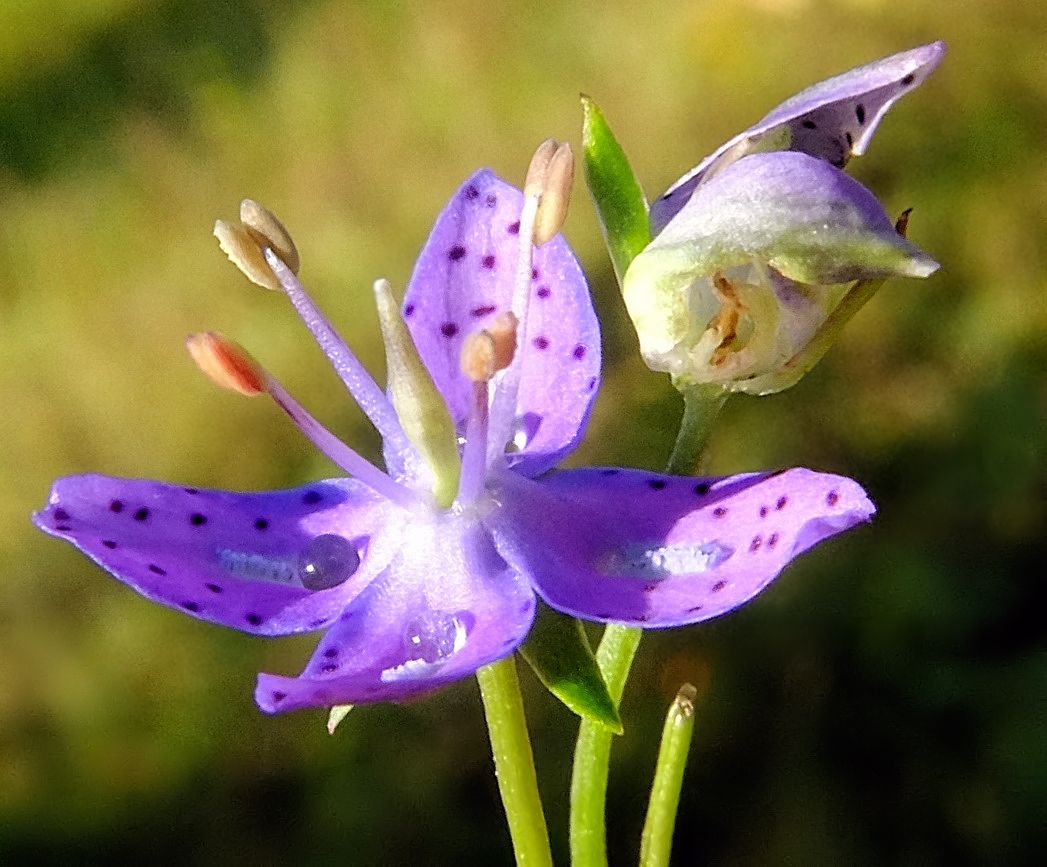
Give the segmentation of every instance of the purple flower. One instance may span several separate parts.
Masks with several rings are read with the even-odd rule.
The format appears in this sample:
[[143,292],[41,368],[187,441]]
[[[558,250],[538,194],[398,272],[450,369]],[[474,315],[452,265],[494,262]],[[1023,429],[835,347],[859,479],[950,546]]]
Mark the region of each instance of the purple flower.
[[[142,595],[207,620],[263,636],[326,630],[301,677],[260,674],[255,698],[264,711],[409,698],[512,653],[529,632],[538,595],[557,609],[592,620],[662,627],[698,622],[726,612],[757,594],[795,555],[869,517],[875,509],[856,482],[801,469],[718,478],[684,478],[635,469],[593,468],[550,471],[577,444],[600,380],[600,337],[583,274],[562,236],[534,249],[530,241],[537,203],[484,169],[468,179],[441,214],[416,266],[399,316],[383,315],[393,379],[420,357],[424,367],[383,393],[313,305],[273,241],[263,259],[384,439],[386,473],[367,462],[320,425],[276,381],[230,342],[210,334],[196,337],[190,347],[215,377],[247,393],[268,393],[322,450],[352,475],[275,492],[235,493],[86,474],[60,479],[35,521],[44,531],[68,540]],[[470,362],[490,362],[487,374],[463,374],[463,353]],[[438,442],[446,418],[450,421],[451,455]],[[387,286],[378,284],[379,307],[388,306]],[[239,243],[226,225],[223,246]]]
[[939,264],[905,239],[903,224],[896,228],[872,193],[840,171],[852,155],[862,154],[881,118],[897,99],[923,82],[941,60],[945,44],[937,42],[885,58],[812,86],[774,109],[765,118],[718,148],[651,205],[652,241],[632,262],[623,280],[623,293],[649,367],[672,374],[678,384],[715,384],[732,391],[760,394],[779,391],[795,383],[825,352],[841,326],[872,293],[869,283],[893,276],[927,277]]

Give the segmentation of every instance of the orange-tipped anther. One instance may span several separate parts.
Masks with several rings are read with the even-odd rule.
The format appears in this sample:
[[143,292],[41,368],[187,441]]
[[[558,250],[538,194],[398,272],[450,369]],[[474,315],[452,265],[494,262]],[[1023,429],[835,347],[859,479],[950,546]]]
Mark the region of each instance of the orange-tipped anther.
[[511,363],[516,350],[517,317],[512,312],[505,312],[494,318],[488,328],[469,334],[463,343],[460,359],[461,370],[474,382],[489,382],[499,370],[507,368]]
[[234,341],[217,332],[205,332],[189,335],[186,344],[191,357],[201,371],[217,385],[250,396],[254,396],[268,391],[268,378],[264,370],[244,348]]

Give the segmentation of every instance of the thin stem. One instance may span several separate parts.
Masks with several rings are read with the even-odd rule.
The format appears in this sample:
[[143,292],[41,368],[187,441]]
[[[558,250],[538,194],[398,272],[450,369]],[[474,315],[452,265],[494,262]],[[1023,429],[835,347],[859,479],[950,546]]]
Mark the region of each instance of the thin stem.
[[[570,815],[570,838],[572,867],[600,867],[607,864],[605,820],[606,796],[612,733],[602,726],[583,717],[576,746],[572,776]],[[617,708],[620,702],[636,650],[642,636],[642,629],[618,624],[609,624],[606,628],[596,655],[611,698]]]
[[692,685],[684,683],[669,709],[664,726],[652,787],[649,806],[641,840],[640,867],[668,867],[681,788],[694,728],[694,699],[697,692]]
[[684,411],[680,430],[666,468],[667,474],[686,475],[695,472],[708,443],[713,425],[729,394],[724,388],[714,385],[678,385],[684,400]]
[[533,758],[515,664],[515,656],[511,656],[477,670],[477,675],[485,711],[499,789],[511,836],[517,865],[521,867],[551,867],[552,862],[547,829],[538,790]]
[[[607,864],[605,820],[612,733],[601,726],[583,719],[580,725],[572,774],[570,832],[571,855],[573,867],[602,867]],[[680,386],[685,405],[681,428],[666,470],[673,474],[687,474],[694,470],[707,444],[713,423],[730,393],[717,386]],[[642,629],[618,624],[608,624],[597,651],[597,659],[612,699],[618,705],[642,635]]]

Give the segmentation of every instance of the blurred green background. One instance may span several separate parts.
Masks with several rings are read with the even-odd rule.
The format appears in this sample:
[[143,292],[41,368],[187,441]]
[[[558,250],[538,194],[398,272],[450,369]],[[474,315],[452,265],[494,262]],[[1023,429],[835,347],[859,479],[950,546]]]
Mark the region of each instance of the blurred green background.
[[[331,426],[372,455],[377,443],[283,299],[247,285],[219,253],[210,226],[248,194],[272,206],[295,232],[309,286],[374,371],[382,367],[369,285],[380,275],[402,287],[434,216],[458,183],[482,163],[519,183],[533,147],[547,135],[578,142],[580,90],[601,104],[652,196],[703,155],[804,85],[852,66],[939,37],[951,45],[942,69],[892,111],[853,173],[881,196],[890,214],[915,207],[909,235],[945,265],[931,280],[890,283],[848,328],[843,343],[793,391],[730,403],[713,442],[714,472],[802,464],[858,477],[881,508],[875,523],[813,551],[755,603],[718,622],[647,637],[623,708],[628,733],[617,743],[608,819],[613,863],[633,863],[663,708],[684,679],[699,686],[698,728],[676,833],[679,864],[898,864],[1023,862],[1047,845],[1047,655],[1044,572],[1047,277],[1047,5],[1014,0],[897,3],[874,0],[734,0],[730,2],[383,3],[172,0],[19,0],[0,4],[0,862],[377,864],[509,863],[510,855],[473,680],[411,705],[357,709],[332,738],[320,711],[265,718],[251,701],[256,671],[298,672],[314,639],[261,640],[204,624],[143,601],[65,545],[34,531],[28,521],[55,476],[90,470],[241,489],[293,485],[334,472],[271,407],[217,391],[197,373],[182,350],[185,333],[215,327],[240,339]],[[608,370],[588,437],[574,463],[664,464],[680,409],[667,380],[642,368],[584,190],[578,189],[567,232],[589,274],[603,324]],[[556,851],[565,859],[566,791],[575,719],[522,673]]]

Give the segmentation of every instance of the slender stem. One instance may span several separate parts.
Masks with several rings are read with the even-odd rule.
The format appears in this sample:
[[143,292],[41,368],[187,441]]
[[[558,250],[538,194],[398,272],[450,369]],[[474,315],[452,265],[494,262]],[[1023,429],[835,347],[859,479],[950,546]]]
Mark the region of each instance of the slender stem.
[[[600,725],[583,719],[580,725],[573,766],[571,793],[570,840],[573,867],[602,867],[607,864],[605,820],[612,733]],[[706,446],[713,423],[730,393],[717,386],[679,385],[685,404],[681,428],[666,471],[677,475],[693,472]],[[618,706],[642,633],[641,629],[619,624],[608,624],[597,651],[597,659],[612,699]]]
[[498,784],[510,831],[517,865],[529,867],[551,867],[552,862],[547,829],[538,790],[533,758],[515,664],[515,657],[511,656],[477,670],[477,675],[485,710]]
[[652,787],[649,806],[641,840],[640,867],[668,867],[681,788],[694,728],[694,699],[697,691],[691,684],[683,684],[669,709],[664,726]]
[[719,386],[683,384],[678,385],[684,400],[684,411],[680,429],[666,469],[667,473],[682,475],[690,474],[695,471],[706,448],[715,421],[729,394],[727,390]]
[[[612,739],[612,733],[603,726],[583,718],[579,730],[573,765],[570,812],[570,839],[572,867],[600,867],[607,864],[605,820],[606,795]],[[618,624],[609,624],[606,628],[596,655],[611,698],[616,707],[620,702],[635,653],[642,636],[642,629]]]

